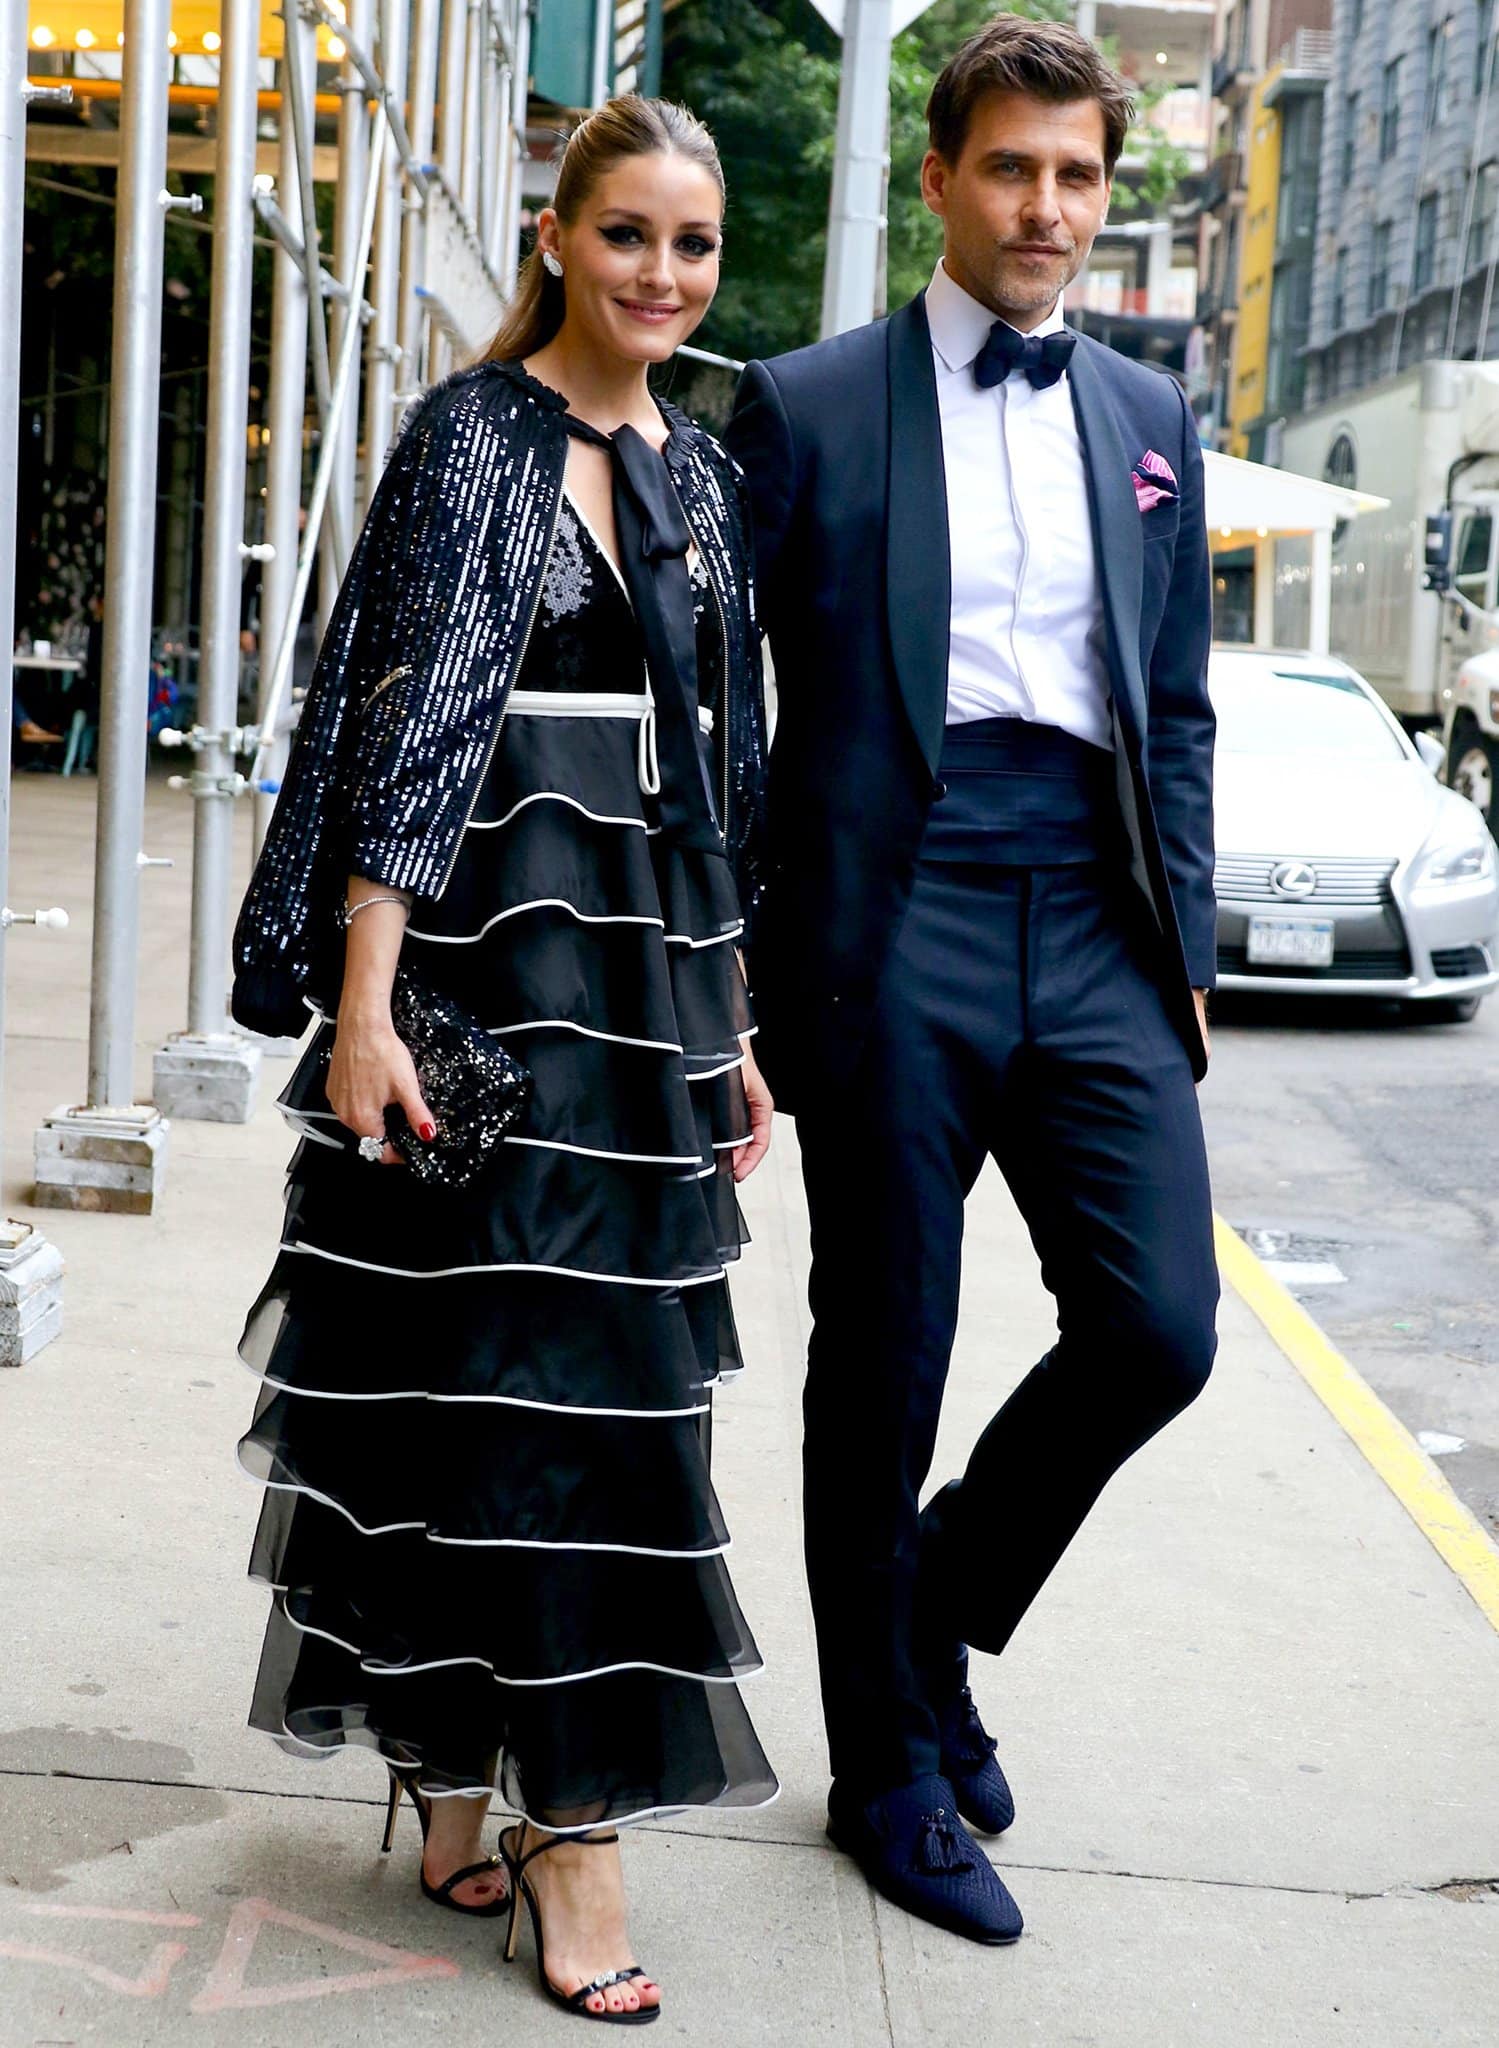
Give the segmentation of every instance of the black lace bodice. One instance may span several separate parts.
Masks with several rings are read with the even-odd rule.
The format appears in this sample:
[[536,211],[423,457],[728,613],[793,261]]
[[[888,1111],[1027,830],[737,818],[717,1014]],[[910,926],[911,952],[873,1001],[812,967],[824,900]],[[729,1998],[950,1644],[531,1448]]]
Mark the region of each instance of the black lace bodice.
[[[563,499],[526,657],[517,682],[525,690],[633,692],[644,689],[644,649],[642,637],[619,573],[569,498]],[[690,568],[697,625],[698,695],[700,705],[716,715],[723,681],[723,635],[716,601],[701,560],[695,557]]]

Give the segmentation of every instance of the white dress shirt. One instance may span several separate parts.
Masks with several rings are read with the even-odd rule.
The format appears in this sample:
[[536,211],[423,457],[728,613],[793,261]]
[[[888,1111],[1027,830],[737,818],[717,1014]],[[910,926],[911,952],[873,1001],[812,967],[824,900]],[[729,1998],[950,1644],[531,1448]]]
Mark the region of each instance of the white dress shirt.
[[[940,261],[926,295],[944,453],[951,560],[951,621],[946,722],[952,725],[1001,715],[1056,726],[1107,750],[1113,745],[1104,617],[1081,448],[1066,374],[1049,388],[1036,389],[1020,371],[987,390],[975,384],[972,368],[996,317],[952,280]],[[1064,328],[1061,301],[1033,333],[1044,336]]]

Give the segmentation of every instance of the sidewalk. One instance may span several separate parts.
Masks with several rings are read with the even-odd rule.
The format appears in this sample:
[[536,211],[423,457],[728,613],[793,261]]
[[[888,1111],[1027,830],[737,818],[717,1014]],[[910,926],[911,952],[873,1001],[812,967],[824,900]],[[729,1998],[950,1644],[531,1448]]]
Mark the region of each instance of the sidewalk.
[[[1012,2048],[1322,2048],[1491,2048],[1499,2033],[1499,1634],[1240,1301],[1225,1299],[1219,1369],[1204,1399],[1116,1481],[1004,1661],[974,1679],[1016,1794],[1020,1819],[993,1851],[1028,1920],[1013,1950],[980,1952],[880,1904],[822,1835],[823,1761],[796,1513],[806,1231],[789,1125],[746,1199],[755,1240],[735,1293],[750,1371],[720,1402],[714,1442],[740,1593],[769,1662],[750,1699],[785,1791],[763,1814],[649,1827],[629,1844],[636,1944],[669,1996],[655,2039],[711,2048]],[[258,1495],[232,1462],[254,1391],[232,1345],[275,1242],[288,1137],[272,1105],[287,1063],[269,1060],[251,1127],[175,1124],[165,1196],[154,1219],[32,1212],[69,1258],[64,1337],[22,1371],[0,1375],[0,1577],[9,1653],[0,1663],[0,2048],[211,2042],[213,2047],[578,2041],[578,2029],[538,1999],[526,1936],[523,1971],[500,1965],[494,1927],[437,1914],[416,1896],[416,1825],[406,1816],[392,1858],[378,1857],[382,1774],[368,1755],[298,1766],[243,1726],[266,1600],[243,1576]],[[16,1212],[39,1116],[81,1092],[85,1067],[93,787],[23,774],[15,786],[13,905],[67,904],[69,932],[11,936],[5,1193]],[[992,1173],[971,1205],[965,1307],[938,1471],[951,1472],[1006,1388],[1050,1341],[1051,1325],[1023,1231]],[[153,788],[146,850],[177,854],[177,869],[145,874],[139,1085],[148,1085],[150,1047],[184,1020],[190,815],[187,801]]]

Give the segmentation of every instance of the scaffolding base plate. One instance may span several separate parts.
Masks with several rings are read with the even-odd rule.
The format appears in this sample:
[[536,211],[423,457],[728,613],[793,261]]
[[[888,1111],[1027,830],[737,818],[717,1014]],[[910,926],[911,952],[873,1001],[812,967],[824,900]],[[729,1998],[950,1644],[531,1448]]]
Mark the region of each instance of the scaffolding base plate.
[[8,1222],[0,1224],[0,1368],[21,1366],[32,1358],[61,1331],[63,1309],[61,1287],[65,1266],[61,1252],[33,1226]]
[[253,1115],[262,1054],[260,1047],[235,1034],[174,1034],[153,1056],[153,1099],[164,1115],[187,1120],[244,1123]]
[[146,1105],[91,1107],[62,1105],[48,1116],[36,1132],[34,1142],[35,1170],[34,1206],[150,1215],[165,1174],[169,1126],[156,1106]]

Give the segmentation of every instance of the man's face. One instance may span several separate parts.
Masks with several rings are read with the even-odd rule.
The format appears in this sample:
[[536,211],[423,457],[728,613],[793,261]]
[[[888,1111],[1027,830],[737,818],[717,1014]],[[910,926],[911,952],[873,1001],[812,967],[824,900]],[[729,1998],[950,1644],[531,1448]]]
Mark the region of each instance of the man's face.
[[1053,104],[1019,93],[995,91],[984,95],[974,106],[961,155],[955,165],[929,150],[922,167],[922,196],[928,207],[944,221],[946,270],[965,291],[1024,332],[1040,323],[1084,265],[1107,212],[1112,183],[1105,174],[1103,111],[1092,99]]

